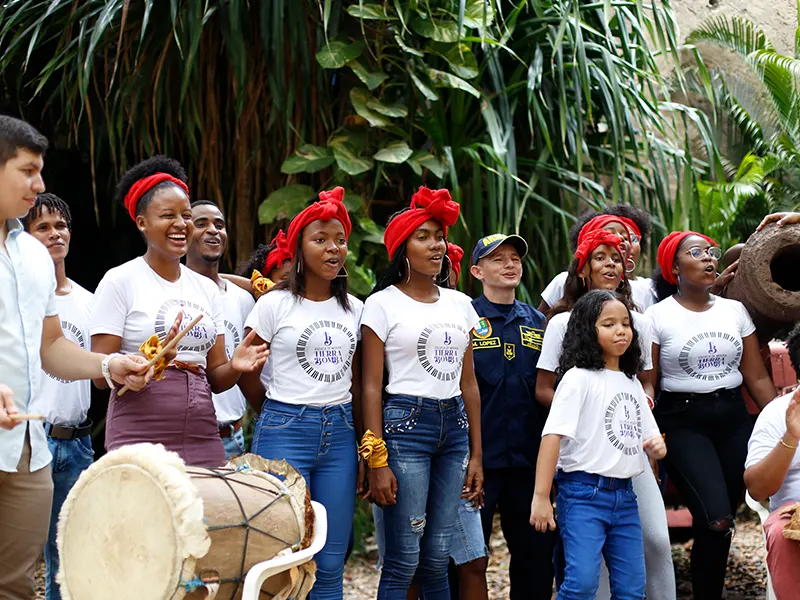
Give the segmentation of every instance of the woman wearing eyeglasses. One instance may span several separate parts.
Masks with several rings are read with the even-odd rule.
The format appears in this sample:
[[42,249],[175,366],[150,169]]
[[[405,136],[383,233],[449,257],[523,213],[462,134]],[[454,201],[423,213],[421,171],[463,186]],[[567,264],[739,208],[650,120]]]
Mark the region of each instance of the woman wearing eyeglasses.
[[660,392],[654,412],[660,428],[665,435],[668,452],[665,460],[668,473],[692,513],[694,533],[691,568],[695,600],[721,600],[728,554],[735,522],[736,510],[742,495],[744,467],[752,424],[741,394],[742,382],[760,408],[776,397],[776,391],[761,359],[752,318],[740,302],[712,295],[710,291],[716,279],[720,249],[712,239],[698,232],[673,232],[663,240],[658,249],[659,269],[653,278],[660,302],[648,308],[653,334],[653,382],[659,384]]

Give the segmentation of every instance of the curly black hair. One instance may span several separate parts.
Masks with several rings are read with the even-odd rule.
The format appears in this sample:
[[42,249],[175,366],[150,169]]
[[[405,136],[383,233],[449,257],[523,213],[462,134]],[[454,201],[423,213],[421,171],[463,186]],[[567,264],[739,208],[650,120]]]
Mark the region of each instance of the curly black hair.
[[[401,282],[407,277],[406,268],[407,268],[406,253],[407,240],[398,246],[387,268],[377,282],[370,295]],[[449,288],[450,268],[450,260],[443,260],[441,269],[434,283],[439,286]],[[400,215],[412,209],[406,208],[391,215],[387,224]]]
[[33,206],[22,220],[23,225],[27,231],[30,226],[32,221],[40,217],[44,206],[52,213],[59,212],[62,216],[67,225],[68,230],[72,232],[72,217],[69,207],[66,202],[55,194],[46,192],[37,194],[35,202]]
[[[178,161],[161,155],[157,155],[139,163],[127,171],[120,179],[115,189],[114,199],[124,206],[124,199],[131,187],[139,180],[159,172],[166,173],[187,184],[188,180],[185,170]],[[169,187],[178,187],[173,182],[165,181],[158,184],[146,192],[139,200],[136,207],[136,216],[144,212],[157,191]]]
[[[548,311],[547,316],[548,320],[559,313],[571,311],[582,296],[590,291],[585,287],[582,279],[578,276],[578,260],[574,258],[568,269],[562,298]],[[635,310],[635,306],[632,300],[632,291],[627,277],[623,274],[623,278],[615,292],[621,297],[630,310]],[[592,268],[592,262],[590,259],[589,263],[590,273]]]
[[788,336],[786,341],[786,345],[791,363],[796,373],[800,376],[800,323],[798,323],[792,330]]
[[569,231],[569,241],[572,254],[577,250],[578,243],[578,239],[581,229],[593,218],[601,214],[595,210],[591,209],[579,215]]
[[[295,298],[300,299],[305,298],[306,294],[306,283],[302,245],[304,228],[298,236],[290,271],[287,278],[283,281],[276,284],[273,290],[288,290]],[[347,277],[337,277],[331,281],[331,290],[332,296],[336,298],[338,304],[346,311],[351,310],[348,294],[348,281]]]
[[607,205],[602,212],[604,214],[627,218],[634,222],[639,229],[641,234],[640,241],[641,253],[646,253],[652,234],[653,228],[651,216],[643,209],[627,204],[622,203],[618,204]]
[[[268,254],[277,246],[274,244],[267,245],[263,244],[259,244],[246,260],[239,263],[236,274],[249,279],[254,269],[263,272]],[[269,273],[261,273],[268,277]]]
[[664,279],[660,266],[656,266],[651,276],[652,286],[655,291],[658,303],[678,292],[678,286],[668,282]]
[[[612,301],[620,301],[625,305],[632,325],[633,319],[630,307],[619,294],[605,290],[593,290],[583,295],[573,307],[567,327],[557,373],[561,376],[573,367],[594,370],[601,370],[605,368],[605,358],[598,340],[596,323],[606,303]],[[629,347],[619,359],[620,370],[628,377],[632,379],[641,373],[643,369],[642,352],[639,343],[639,337],[636,327],[631,326],[632,338]]]

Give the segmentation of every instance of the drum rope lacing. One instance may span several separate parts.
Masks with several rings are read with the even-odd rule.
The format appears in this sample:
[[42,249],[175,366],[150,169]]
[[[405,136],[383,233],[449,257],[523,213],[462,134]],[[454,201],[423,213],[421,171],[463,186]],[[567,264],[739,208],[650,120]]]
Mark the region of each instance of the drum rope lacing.
[[233,480],[233,483],[259,491],[265,494],[275,496],[270,502],[252,515],[248,517],[240,499],[236,493],[229,477],[243,471],[249,471],[248,467],[244,466],[234,469],[211,469],[200,471],[193,471],[187,467],[187,474],[197,478],[214,478],[221,479],[227,486],[238,504],[243,521],[227,525],[207,526],[208,532],[241,527],[245,527],[245,536],[240,566],[239,576],[228,578],[219,578],[217,574],[203,576],[203,570],[190,581],[181,580],[178,585],[190,593],[201,587],[205,587],[211,584],[221,585],[230,583],[237,584],[230,597],[234,598],[245,578],[245,566],[250,534],[251,530],[271,538],[284,544],[286,548],[292,548],[299,547],[302,542],[299,538],[296,542],[290,542],[253,525],[249,522],[269,509],[274,503],[285,497],[290,496],[288,489],[284,488],[277,492],[273,490],[265,489],[240,480]]

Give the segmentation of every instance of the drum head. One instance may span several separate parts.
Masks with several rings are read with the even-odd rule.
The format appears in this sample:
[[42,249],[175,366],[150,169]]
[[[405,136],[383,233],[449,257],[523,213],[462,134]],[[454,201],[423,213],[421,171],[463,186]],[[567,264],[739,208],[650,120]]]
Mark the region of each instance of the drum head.
[[74,600],[96,600],[120,599],[159,600],[171,598],[181,575],[183,558],[180,554],[173,507],[163,488],[151,474],[136,465],[119,465],[100,473],[84,486],[64,528],[64,542],[61,562],[65,575],[65,584]]

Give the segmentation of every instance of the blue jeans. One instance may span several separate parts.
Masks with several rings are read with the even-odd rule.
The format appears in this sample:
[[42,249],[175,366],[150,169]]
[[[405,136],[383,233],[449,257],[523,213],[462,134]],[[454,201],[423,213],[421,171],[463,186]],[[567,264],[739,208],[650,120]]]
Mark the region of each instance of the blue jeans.
[[405,600],[408,587],[416,573],[426,600],[449,600],[448,567],[452,539],[469,457],[468,425],[462,399],[458,397],[442,400],[397,395],[388,397],[383,408],[384,438],[387,444],[389,465],[397,480],[397,503],[383,508],[386,549],[378,592],[377,600]]
[[[581,472],[566,473],[558,472],[557,516],[563,542],[566,564],[563,583],[558,592],[557,600],[589,600],[594,599],[599,585],[601,559],[605,559],[609,572],[612,600],[642,600],[645,596],[646,579],[642,533],[636,497],[630,480],[615,480]],[[611,489],[618,484],[619,489]]]
[[71,440],[59,440],[48,437],[48,444],[52,457],[53,498],[48,538],[44,551],[46,566],[46,578],[45,591],[47,600],[61,600],[60,590],[56,580],[59,567],[59,558],[56,540],[58,519],[63,503],[82,472],[92,464],[94,455],[91,443],[91,438],[89,435]]
[[303,475],[310,490],[312,499],[321,503],[328,511],[328,531],[325,547],[314,557],[317,565],[316,582],[309,597],[313,600],[341,600],[343,596],[343,572],[354,514],[357,472],[357,448],[350,404],[325,407],[287,404],[268,399],[263,406],[254,434],[253,449],[255,453],[268,459],[284,459]]
[[244,432],[242,427],[231,435],[222,438],[222,441],[226,457],[229,460],[234,457],[240,456],[245,453],[245,447]]

